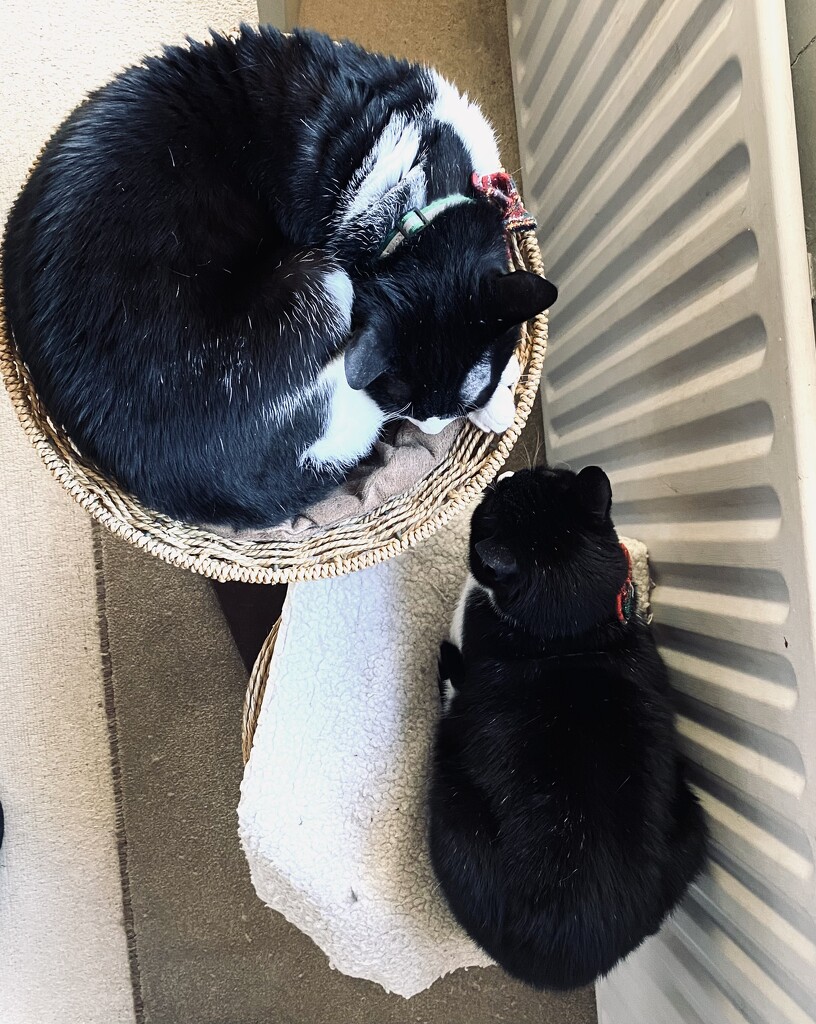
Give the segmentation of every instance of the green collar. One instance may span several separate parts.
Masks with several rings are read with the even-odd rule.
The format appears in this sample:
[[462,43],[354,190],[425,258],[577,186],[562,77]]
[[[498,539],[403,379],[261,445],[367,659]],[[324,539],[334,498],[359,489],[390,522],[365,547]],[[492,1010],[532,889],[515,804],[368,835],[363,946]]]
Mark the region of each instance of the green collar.
[[454,194],[436,200],[420,209],[412,209],[402,216],[395,227],[387,236],[383,243],[379,253],[379,259],[390,255],[408,238],[420,232],[437,216],[446,210],[455,206],[474,203],[474,199],[461,194]]

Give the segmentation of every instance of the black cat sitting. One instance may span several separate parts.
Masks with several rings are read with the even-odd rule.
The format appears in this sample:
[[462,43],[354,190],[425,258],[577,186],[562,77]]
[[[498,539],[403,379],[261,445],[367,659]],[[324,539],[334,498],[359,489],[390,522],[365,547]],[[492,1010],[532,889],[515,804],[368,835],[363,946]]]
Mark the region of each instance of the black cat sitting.
[[707,835],[701,810],[687,785],[677,745],[667,674],[648,625],[635,611],[628,554],[620,545],[610,516],[611,487],[602,469],[591,467],[579,473],[539,468],[504,479],[491,489],[472,517],[470,571],[452,627],[452,643],[443,645],[439,666],[445,706],[438,733],[430,795],[430,847],[433,864],[452,911],[474,940],[509,973],[536,987],[564,989],[592,983],[656,931],[704,865]]

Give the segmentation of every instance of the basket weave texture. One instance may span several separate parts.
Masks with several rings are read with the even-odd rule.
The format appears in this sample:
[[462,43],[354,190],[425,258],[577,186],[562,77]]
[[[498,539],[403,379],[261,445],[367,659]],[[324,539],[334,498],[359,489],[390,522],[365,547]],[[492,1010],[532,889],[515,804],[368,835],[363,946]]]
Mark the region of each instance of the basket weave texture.
[[[39,399],[5,321],[2,285],[0,280],[0,372],[24,431],[51,472],[81,506],[114,534],[168,562],[217,580],[274,584],[338,576],[379,563],[424,540],[472,501],[496,476],[519,437],[536,398],[547,344],[547,316],[543,313],[524,327],[517,351],[522,373],[515,392],[516,416],[510,428],[500,436],[486,434],[466,420],[448,452],[429,474],[370,512],[327,527],[310,529],[289,540],[228,539],[196,526],[180,522],[147,508],[104,476],[91,462],[84,458],[61,428],[54,424]],[[512,268],[543,274],[541,255],[533,230],[509,236]]]
[[242,752],[244,764],[248,761],[252,748],[256,726],[262,705],[281,622],[280,617],[275,623],[263,644],[254,664],[245,694],[242,715]]

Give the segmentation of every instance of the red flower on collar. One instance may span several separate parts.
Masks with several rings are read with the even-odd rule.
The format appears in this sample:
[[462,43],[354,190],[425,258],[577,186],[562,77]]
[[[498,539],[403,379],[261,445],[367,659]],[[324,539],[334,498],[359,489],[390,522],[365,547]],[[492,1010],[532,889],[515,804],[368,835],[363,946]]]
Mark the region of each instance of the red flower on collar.
[[480,175],[475,171],[472,176],[472,184],[477,191],[499,207],[503,213],[504,230],[515,232],[537,228],[535,218],[525,208],[512,176],[503,170],[486,175]]

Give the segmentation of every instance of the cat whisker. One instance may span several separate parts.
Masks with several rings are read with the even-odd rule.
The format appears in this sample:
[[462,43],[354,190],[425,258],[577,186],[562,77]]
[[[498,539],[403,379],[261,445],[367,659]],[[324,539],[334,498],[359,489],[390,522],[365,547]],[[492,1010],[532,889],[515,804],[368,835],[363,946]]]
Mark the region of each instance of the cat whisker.
[[411,407],[411,402],[399,409],[386,415],[384,419],[384,423],[392,422],[403,417],[403,416]]
[[539,464],[539,455],[544,444],[543,438],[540,433],[537,433],[537,444],[534,459],[534,464],[537,465]]

